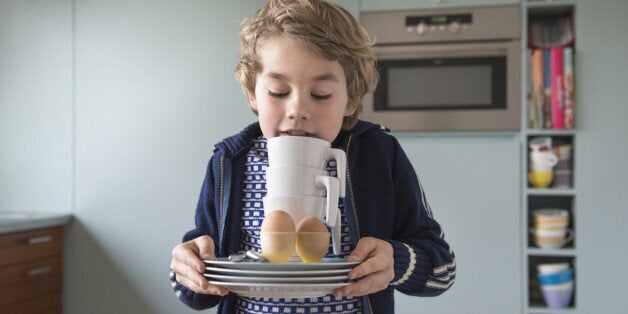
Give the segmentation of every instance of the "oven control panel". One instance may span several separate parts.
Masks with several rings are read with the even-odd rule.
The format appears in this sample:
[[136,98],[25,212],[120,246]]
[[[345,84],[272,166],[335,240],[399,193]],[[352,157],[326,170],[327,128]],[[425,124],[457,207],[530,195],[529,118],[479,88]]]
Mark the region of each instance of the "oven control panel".
[[455,14],[451,15],[431,15],[409,16],[405,17],[406,32],[411,33],[416,33],[420,35],[424,35],[430,32],[446,32],[457,33],[468,29],[469,25],[472,25],[473,15],[471,14]]
[[401,44],[418,43],[499,40],[511,40],[520,38],[521,24],[521,9],[519,5],[502,5],[504,6],[465,8],[437,9],[429,10],[387,11],[371,11],[362,13],[361,18],[362,24],[372,37],[376,39],[379,44]]

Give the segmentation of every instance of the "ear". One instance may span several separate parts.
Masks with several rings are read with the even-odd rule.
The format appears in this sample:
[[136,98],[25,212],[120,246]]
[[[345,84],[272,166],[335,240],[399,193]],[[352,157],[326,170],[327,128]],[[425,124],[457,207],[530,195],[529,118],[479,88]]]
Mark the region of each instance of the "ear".
[[344,116],[350,116],[354,114],[357,108],[357,104],[356,106],[352,101],[348,101],[346,107]]
[[255,94],[249,91],[247,93],[247,97],[249,102],[249,106],[256,112],[257,112],[257,104]]

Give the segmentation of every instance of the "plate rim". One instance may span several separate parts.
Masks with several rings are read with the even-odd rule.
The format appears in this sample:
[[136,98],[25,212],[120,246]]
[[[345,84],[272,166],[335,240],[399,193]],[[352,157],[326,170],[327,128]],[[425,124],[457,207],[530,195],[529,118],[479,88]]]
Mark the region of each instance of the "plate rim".
[[214,260],[203,260],[204,264],[214,265],[220,267],[232,269],[264,270],[271,270],[275,271],[282,270],[315,270],[338,269],[350,269],[360,264],[360,262],[347,262],[347,261],[311,263],[301,262],[280,262],[282,263],[265,262],[261,263],[257,262],[236,262],[230,261],[225,258],[218,258]]
[[253,270],[230,268],[221,267],[205,266],[206,272],[212,273],[234,275],[243,275],[250,276],[255,275],[267,277],[292,277],[296,276],[307,277],[312,277],[320,275],[339,275],[348,273],[351,269],[349,268],[329,269],[297,270]]
[[238,278],[245,282],[257,284],[260,283],[275,283],[279,284],[298,283],[301,281],[301,283],[310,283],[325,284],[336,283],[349,280],[348,275],[340,276],[324,276],[316,277],[318,276],[302,277],[262,277],[240,276],[234,276],[215,274],[203,274],[206,278],[210,279],[211,278],[216,279],[213,281],[222,281],[232,283],[237,283]]

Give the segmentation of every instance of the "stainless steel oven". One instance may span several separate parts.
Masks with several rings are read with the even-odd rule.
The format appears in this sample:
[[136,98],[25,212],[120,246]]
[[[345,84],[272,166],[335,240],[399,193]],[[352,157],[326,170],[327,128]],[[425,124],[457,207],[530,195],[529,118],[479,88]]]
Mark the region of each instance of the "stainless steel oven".
[[364,26],[377,43],[375,47],[380,75],[380,83],[374,93],[366,97],[362,118],[379,123],[398,131],[475,131],[516,130],[520,129],[521,75],[521,10],[519,6],[487,7],[412,11],[365,12],[361,18]]

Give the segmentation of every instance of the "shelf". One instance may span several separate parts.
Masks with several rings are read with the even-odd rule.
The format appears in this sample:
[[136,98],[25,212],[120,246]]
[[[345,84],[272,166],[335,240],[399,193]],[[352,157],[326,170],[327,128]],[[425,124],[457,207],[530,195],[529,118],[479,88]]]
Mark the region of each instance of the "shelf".
[[578,312],[576,310],[571,308],[563,309],[550,309],[543,307],[529,307],[528,313],[533,314],[569,314]]
[[[575,43],[574,14],[576,10],[576,0],[535,1],[529,0],[523,2],[523,7],[526,13],[527,29],[525,38],[529,38],[533,43],[524,42],[524,48],[530,58],[523,68],[524,86],[528,92],[524,101],[528,106],[523,106],[524,125],[521,134],[524,145],[522,174],[524,178],[522,203],[523,263],[523,284],[524,314],[569,314],[577,312],[578,270],[577,261],[578,257],[577,244],[578,234],[575,223],[578,217],[574,172],[577,152],[582,148],[576,146],[577,126],[573,112],[565,113],[565,128],[553,129],[551,125],[563,126],[559,116],[557,125],[547,114],[557,106],[550,97],[556,97],[555,91],[548,88],[547,81],[543,81],[549,71],[547,60],[560,60],[561,55],[555,56],[556,50],[552,50],[550,59],[546,58],[550,46],[572,47],[572,54],[562,56],[573,58],[576,54]],[[568,306],[563,309],[551,309],[546,307],[541,285],[537,277],[537,265],[568,262],[570,268],[574,270],[574,291]],[[562,231],[566,228],[567,240],[561,248],[551,249],[543,249],[536,245],[538,240],[544,245],[556,243],[553,237],[560,237],[552,234],[554,226],[537,229],[538,218],[533,213],[542,209],[565,209],[569,214],[569,221]],[[528,174],[532,171],[546,172],[548,159],[546,151],[554,152],[558,162],[550,168],[553,176],[550,188],[534,188],[528,181]],[[562,104],[572,104],[574,91],[569,88],[567,98]],[[539,186],[545,186],[543,176],[537,175],[534,182]],[[552,80],[563,73],[559,70],[551,72]],[[539,58],[539,49],[545,49],[543,58]],[[539,236],[539,231],[551,233]],[[537,107],[528,108],[530,104]],[[543,71],[538,70],[541,64]]]
[[527,129],[525,133],[529,136],[575,136],[576,132],[575,130],[571,129]]
[[567,249],[557,249],[551,250],[536,248],[527,248],[526,250],[526,254],[532,256],[542,256],[565,257],[574,257],[577,255],[576,250],[571,248]]
[[538,196],[575,196],[576,193],[573,188],[527,188],[527,190],[525,191],[527,195]]

